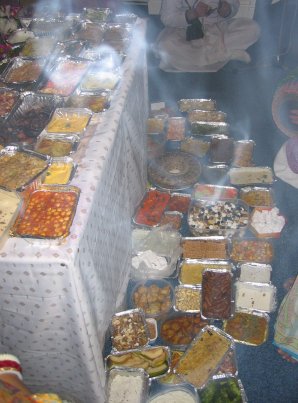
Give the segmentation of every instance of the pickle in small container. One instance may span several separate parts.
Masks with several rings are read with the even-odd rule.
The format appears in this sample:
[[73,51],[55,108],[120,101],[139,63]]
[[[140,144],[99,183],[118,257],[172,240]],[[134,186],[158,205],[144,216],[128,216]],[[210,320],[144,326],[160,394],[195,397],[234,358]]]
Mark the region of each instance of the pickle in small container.
[[202,281],[202,295],[201,312],[203,317],[207,319],[229,319],[233,314],[233,276],[230,271],[218,270],[212,270],[208,269],[203,272]]
[[121,351],[126,350],[133,349],[146,346],[149,342],[149,334],[147,325],[144,313],[141,309],[126,310],[128,311],[119,312],[114,315],[111,320],[111,336],[113,348],[117,351]]
[[234,344],[233,339],[226,333],[214,326],[209,325],[204,327],[198,335],[194,338],[192,342],[178,362],[174,370],[184,381],[189,383],[199,389],[203,388],[217,370],[221,362]]

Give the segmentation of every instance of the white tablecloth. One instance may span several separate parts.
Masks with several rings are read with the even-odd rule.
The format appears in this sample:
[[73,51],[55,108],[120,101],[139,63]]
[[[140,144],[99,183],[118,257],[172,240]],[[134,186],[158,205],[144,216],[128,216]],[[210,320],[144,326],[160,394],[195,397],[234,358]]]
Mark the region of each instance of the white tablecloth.
[[61,245],[11,238],[0,252],[0,351],[16,354],[22,362],[25,382],[35,391],[52,391],[81,403],[104,402],[104,365],[102,354],[105,333],[111,316],[121,304],[127,284],[131,258],[131,217],[144,192],[146,181],[146,162],[144,132],[148,110],[148,92],[145,47],[144,43],[146,23],[138,18],[132,44],[123,66],[123,77],[109,110],[101,116],[98,123],[87,130],[86,137],[78,151],[79,167],[72,183],[82,189],[70,236]]

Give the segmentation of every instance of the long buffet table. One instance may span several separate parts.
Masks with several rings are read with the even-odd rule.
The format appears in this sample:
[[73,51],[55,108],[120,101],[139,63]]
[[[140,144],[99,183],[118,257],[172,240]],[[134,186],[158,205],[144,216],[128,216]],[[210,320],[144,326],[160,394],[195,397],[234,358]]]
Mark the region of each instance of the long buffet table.
[[144,20],[138,19],[131,46],[124,63],[121,83],[113,98],[110,109],[102,114],[97,123],[90,126],[76,155],[79,165],[72,183],[82,189],[70,236],[60,244],[15,238],[10,238],[0,253],[0,351],[16,354],[21,360],[26,384],[35,391],[52,391],[77,402],[104,402],[104,389],[105,376],[102,355],[105,333],[111,316],[121,304],[127,284],[131,258],[131,217],[143,194],[146,182],[146,159],[143,133],[148,112],[148,92],[145,48],[144,43],[146,24]]

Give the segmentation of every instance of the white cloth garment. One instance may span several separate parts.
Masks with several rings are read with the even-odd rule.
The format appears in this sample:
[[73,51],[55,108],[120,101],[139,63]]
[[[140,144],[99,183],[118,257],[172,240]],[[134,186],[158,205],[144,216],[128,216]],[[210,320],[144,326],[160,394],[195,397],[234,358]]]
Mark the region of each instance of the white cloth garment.
[[286,143],[284,143],[278,152],[275,158],[274,163],[274,172],[276,176],[276,177],[296,188],[298,188],[298,174],[294,173],[289,166],[286,153]]
[[[165,71],[174,72],[213,72],[217,71],[221,68],[229,61],[233,59],[249,62],[249,55],[244,51],[257,41],[260,35],[259,25],[254,20],[243,18],[232,18],[237,12],[239,8],[239,0],[226,0],[231,4],[232,11],[229,17],[223,18],[218,14],[216,10],[208,16],[200,19],[203,25],[204,34],[204,38],[191,41],[186,41],[186,29],[188,25],[186,20],[185,13],[189,8],[185,0],[163,0],[161,11],[161,19],[165,27],[157,38],[156,47],[160,60],[160,68]],[[208,5],[213,9],[217,8],[219,0],[204,0],[204,3]],[[192,7],[197,1],[189,0],[188,2]]]

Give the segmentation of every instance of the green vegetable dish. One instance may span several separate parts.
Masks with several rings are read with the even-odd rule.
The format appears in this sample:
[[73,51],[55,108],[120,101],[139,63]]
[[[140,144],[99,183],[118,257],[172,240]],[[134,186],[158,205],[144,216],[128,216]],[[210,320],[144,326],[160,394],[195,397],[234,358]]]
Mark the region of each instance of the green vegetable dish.
[[201,403],[242,403],[243,399],[239,384],[236,378],[226,378],[222,379],[218,379],[210,381],[206,387],[202,391],[200,394],[201,399]]

